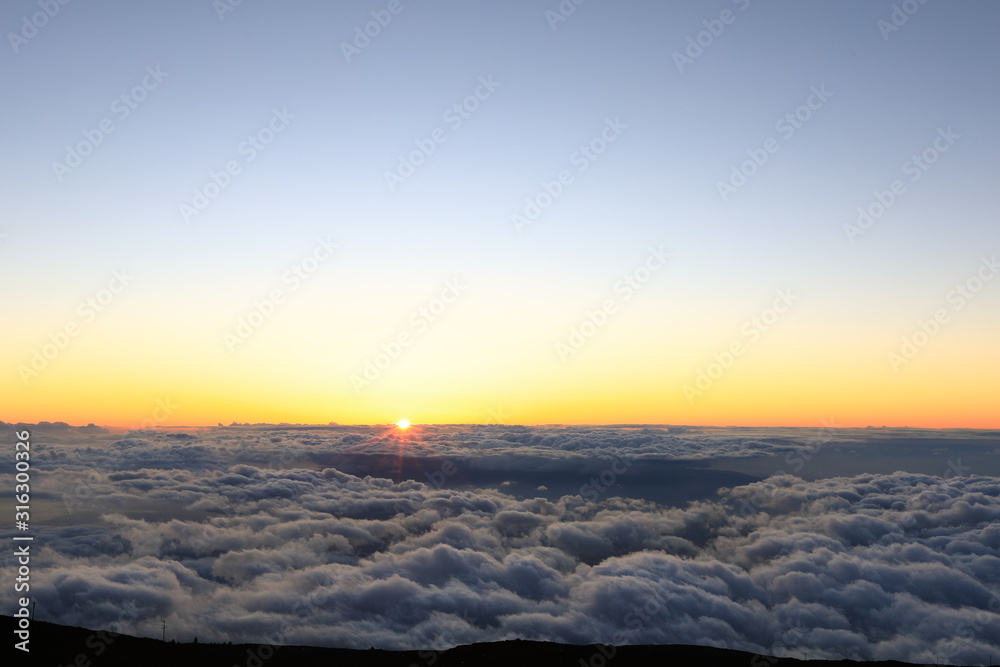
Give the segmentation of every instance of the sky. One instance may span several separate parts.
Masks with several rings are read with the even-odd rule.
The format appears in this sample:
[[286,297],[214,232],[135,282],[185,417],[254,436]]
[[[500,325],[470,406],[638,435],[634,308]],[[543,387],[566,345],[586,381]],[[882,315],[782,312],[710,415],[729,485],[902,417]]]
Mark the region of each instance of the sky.
[[995,427],[999,287],[996,174],[1000,6],[992,2],[562,2],[324,2],[52,3],[13,0],[2,6],[5,156],[0,172],[5,204],[0,224],[0,305],[7,319],[0,354],[3,420],[124,426],[264,422],[374,424],[406,418],[416,423],[818,425],[826,418],[847,426]]

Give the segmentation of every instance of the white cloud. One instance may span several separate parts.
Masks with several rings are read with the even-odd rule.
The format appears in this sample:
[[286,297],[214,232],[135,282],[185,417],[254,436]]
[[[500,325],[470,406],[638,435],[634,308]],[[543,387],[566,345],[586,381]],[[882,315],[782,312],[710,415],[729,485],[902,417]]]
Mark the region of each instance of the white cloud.
[[592,643],[696,643],[784,654],[807,651],[811,657],[955,662],[979,660],[1000,650],[994,618],[1000,609],[1000,481],[989,476],[941,477],[901,472],[807,481],[787,475],[721,490],[719,498],[670,509],[644,500],[609,496],[594,503],[578,495],[520,499],[499,491],[350,475],[331,469],[269,469],[247,464],[242,453],[275,446],[271,434],[230,436],[217,432],[194,439],[145,438],[101,448],[91,441],[44,446],[43,490],[72,489],[88,459],[110,466],[89,483],[87,506],[104,513],[99,521],[39,528],[39,551],[33,562],[40,619],[98,628],[121,621],[133,632],[155,636],[161,617],[180,634],[196,634],[204,640],[256,641],[288,626],[285,642],[361,647],[424,648],[510,638]]

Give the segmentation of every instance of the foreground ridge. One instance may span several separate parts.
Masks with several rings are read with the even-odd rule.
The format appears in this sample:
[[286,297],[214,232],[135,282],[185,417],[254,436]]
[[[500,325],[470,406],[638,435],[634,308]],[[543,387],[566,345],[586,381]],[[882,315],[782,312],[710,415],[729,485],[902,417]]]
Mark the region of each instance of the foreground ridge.
[[[458,646],[444,651],[414,651],[363,650],[297,646],[276,647],[254,644],[177,643],[37,621],[31,621],[30,653],[15,651],[15,664],[56,666],[85,665],[89,667],[132,667],[140,663],[146,667],[175,667],[179,665],[196,665],[203,667],[305,667],[324,665],[379,667],[447,667],[465,665],[483,667],[542,664],[552,667],[605,665],[618,667],[672,664],[767,667],[778,665],[853,665],[906,667],[909,663],[890,661],[869,662],[814,660],[808,661],[757,655],[743,651],[685,645],[640,646],[570,645],[536,641],[514,640]],[[4,634],[10,638],[16,619],[3,615]]]

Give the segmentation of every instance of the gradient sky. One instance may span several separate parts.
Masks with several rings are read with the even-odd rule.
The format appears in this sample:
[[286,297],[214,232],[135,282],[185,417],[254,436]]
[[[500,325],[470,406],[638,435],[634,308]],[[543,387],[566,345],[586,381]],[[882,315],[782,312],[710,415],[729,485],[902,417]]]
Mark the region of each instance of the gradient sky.
[[[998,252],[996,177],[1000,6],[990,1],[927,2],[889,33],[893,2],[654,2],[589,0],[555,25],[556,0],[459,3],[401,0],[398,14],[347,61],[342,48],[390,2],[245,2],[220,16],[216,3],[72,2],[47,19],[34,1],[14,0],[2,6],[5,155],[0,170],[5,205],[0,227],[0,306],[4,313],[0,419],[117,425],[252,422],[386,423],[405,417],[415,422],[817,424],[996,427],[1000,286],[987,262]],[[439,128],[446,140],[392,191],[384,175]],[[565,169],[573,181],[520,233],[511,219]],[[180,209],[233,160],[241,169],[204,211],[185,220]],[[724,202],[717,184],[765,144],[778,149]],[[284,299],[246,341],[234,346],[225,337],[276,289]],[[558,348],[608,299],[616,309],[572,356]],[[411,342],[359,392],[351,381],[401,333]],[[858,236],[845,231],[897,179],[903,188],[881,217]],[[630,297],[615,287],[660,248],[672,256]],[[270,124],[277,108],[294,116],[249,163],[240,144]],[[53,167],[103,122],[114,127],[69,174]],[[601,135],[609,119],[627,126],[584,171],[576,151]],[[339,246],[301,285],[284,278],[327,238]],[[809,101],[812,89],[830,94],[792,134],[776,123]],[[456,278],[465,289],[426,327],[419,314]],[[767,313],[780,290],[795,297],[766,331],[748,322]],[[457,128],[446,112],[478,89],[484,98]],[[149,88],[124,118],[120,101],[145,80]],[[905,363],[891,360],[916,333],[921,347]],[[132,277],[118,294],[101,293],[122,269]],[[922,172],[906,162],[927,149],[936,161]],[[943,324],[925,341],[917,332],[938,311]],[[728,368],[712,367],[734,343],[743,346]],[[706,45],[678,70],[690,38]],[[975,298],[957,297],[954,288],[971,280]],[[79,304],[112,296],[99,314]],[[486,96],[480,78],[500,84]]]

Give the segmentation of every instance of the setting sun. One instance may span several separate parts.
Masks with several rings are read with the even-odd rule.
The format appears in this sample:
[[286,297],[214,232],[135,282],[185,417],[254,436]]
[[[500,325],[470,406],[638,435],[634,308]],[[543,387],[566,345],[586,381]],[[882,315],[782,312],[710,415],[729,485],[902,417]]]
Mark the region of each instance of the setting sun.
[[405,429],[409,428],[411,424],[409,420],[405,419],[402,419],[397,422],[396,423],[397,427],[401,429]]

